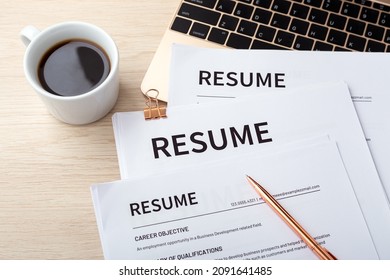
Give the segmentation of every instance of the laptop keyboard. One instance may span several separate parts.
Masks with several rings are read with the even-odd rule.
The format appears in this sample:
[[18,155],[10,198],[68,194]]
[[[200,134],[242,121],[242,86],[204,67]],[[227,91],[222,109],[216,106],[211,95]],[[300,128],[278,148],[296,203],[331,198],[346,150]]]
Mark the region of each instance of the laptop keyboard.
[[240,0],[236,1],[228,0],[183,0],[170,28],[175,31],[237,49],[284,49],[307,50],[342,51],[390,52],[390,6],[364,0]]

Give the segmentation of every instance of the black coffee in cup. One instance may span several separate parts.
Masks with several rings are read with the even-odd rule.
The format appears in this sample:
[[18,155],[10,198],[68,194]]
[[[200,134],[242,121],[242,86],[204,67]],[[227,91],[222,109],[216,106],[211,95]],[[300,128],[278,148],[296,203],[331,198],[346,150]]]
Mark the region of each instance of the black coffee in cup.
[[62,42],[54,46],[46,52],[39,63],[38,72],[38,78],[43,88],[50,93],[61,96],[76,96],[90,91],[99,86],[107,77],[110,71],[110,62],[108,57],[102,48],[91,42],[82,40],[75,39]]

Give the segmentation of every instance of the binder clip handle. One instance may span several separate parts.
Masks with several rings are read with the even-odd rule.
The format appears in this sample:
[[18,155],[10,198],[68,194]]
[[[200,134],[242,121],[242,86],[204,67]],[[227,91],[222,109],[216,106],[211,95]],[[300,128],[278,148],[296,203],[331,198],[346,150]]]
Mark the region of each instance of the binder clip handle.
[[[166,106],[161,105],[159,104],[159,100],[157,99],[159,92],[155,89],[151,89],[146,92],[146,107],[144,110],[144,114],[145,120],[158,119],[167,117],[166,112]],[[155,92],[155,96],[151,96],[150,94],[151,92]]]

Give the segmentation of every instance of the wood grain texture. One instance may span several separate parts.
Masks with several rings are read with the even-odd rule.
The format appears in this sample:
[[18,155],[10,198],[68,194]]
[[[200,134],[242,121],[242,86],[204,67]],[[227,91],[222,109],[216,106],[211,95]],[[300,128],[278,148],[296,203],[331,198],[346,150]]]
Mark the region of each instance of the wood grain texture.
[[[179,1],[175,0],[131,1],[125,0],[105,1],[101,0],[69,1],[48,0],[14,1],[2,1],[0,24],[0,213],[0,259],[102,259],[102,252],[91,199],[90,187],[92,183],[116,180],[120,178],[111,120],[113,112],[142,110],[144,106],[144,99],[139,88],[143,77],[161,38]],[[19,37],[20,30],[25,26],[30,24],[42,29],[56,23],[70,20],[78,20],[95,24],[107,31],[113,38],[118,47],[120,55],[120,81],[121,87],[118,102],[112,111],[100,121],[84,126],[71,126],[62,123],[53,118],[25,79],[22,65],[25,48]]]

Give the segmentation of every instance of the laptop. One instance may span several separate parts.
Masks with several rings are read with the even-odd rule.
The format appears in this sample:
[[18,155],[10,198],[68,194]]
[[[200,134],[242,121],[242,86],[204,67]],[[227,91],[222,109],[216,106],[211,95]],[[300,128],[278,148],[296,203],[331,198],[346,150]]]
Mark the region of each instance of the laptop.
[[298,50],[329,51],[389,52],[390,52],[390,0],[375,1],[361,0],[196,0],[181,0],[164,35],[141,84],[141,90],[144,94],[167,102],[171,45],[175,43],[214,48]]

